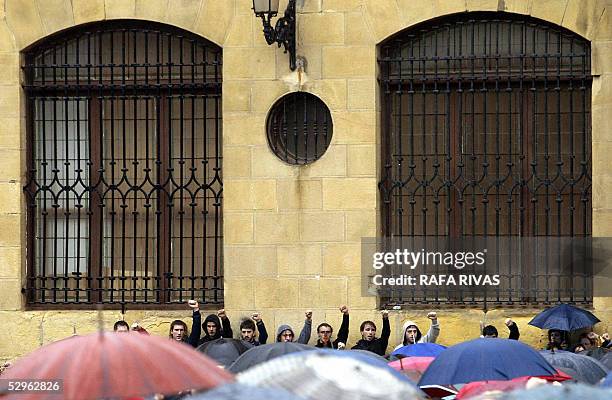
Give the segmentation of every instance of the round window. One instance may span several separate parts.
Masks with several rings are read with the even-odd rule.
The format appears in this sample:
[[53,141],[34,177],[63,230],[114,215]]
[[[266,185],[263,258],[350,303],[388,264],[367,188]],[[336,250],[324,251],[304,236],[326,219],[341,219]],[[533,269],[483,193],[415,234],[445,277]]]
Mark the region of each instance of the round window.
[[331,142],[333,127],[330,111],[323,101],[314,95],[306,92],[296,92],[285,95],[274,104],[268,115],[266,126],[268,143],[276,156],[287,163],[295,165],[304,165],[317,160],[324,154]]

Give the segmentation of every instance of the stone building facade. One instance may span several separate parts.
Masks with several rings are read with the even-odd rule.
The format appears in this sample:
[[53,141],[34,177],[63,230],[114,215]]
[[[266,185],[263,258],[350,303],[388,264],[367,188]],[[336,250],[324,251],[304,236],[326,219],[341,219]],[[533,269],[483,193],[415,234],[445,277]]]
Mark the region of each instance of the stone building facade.
[[[380,320],[376,298],[361,296],[360,238],[377,236],[381,231],[381,201],[378,188],[381,172],[381,95],[378,81],[377,46],[394,34],[428,20],[459,13],[486,11],[530,16],[564,28],[588,40],[591,46],[592,208],[592,236],[612,236],[612,127],[608,113],[612,106],[612,3],[608,0],[437,0],[416,2],[404,0],[297,0],[297,54],[307,61],[305,70],[289,71],[287,55],[263,39],[261,21],[253,15],[251,0],[4,0],[0,5],[0,221],[0,318],[4,328],[0,334],[0,360],[11,359],[67,335],[96,331],[99,317],[94,306],[81,310],[30,309],[21,290],[26,284],[26,200],[23,189],[26,184],[26,99],[23,87],[22,52],[39,41],[62,30],[97,21],[126,19],[158,22],[190,31],[221,47],[223,56],[222,120],[223,155],[223,233],[224,305],[234,323],[253,311],[260,311],[270,331],[283,322],[299,326],[305,309],[314,309],[314,324],[326,321],[337,327],[342,318],[336,307],[346,303],[351,309],[351,342],[357,339],[358,323],[365,319]],[[282,95],[299,90],[313,93],[329,106],[334,124],[332,143],[320,160],[305,166],[287,165],[272,154],[266,140],[265,123],[270,108]],[[413,305],[391,313],[392,343],[396,343],[403,320],[413,319],[426,326],[426,311],[437,309],[442,326],[441,343],[450,344],[478,336],[479,321],[483,319],[482,306]],[[129,323],[136,321],[154,333],[166,335],[171,319],[188,317],[188,310],[132,309],[128,304],[125,318]],[[544,338],[539,330],[526,326],[536,307],[496,307],[488,311],[486,320],[500,327],[507,316],[518,321],[526,341],[539,346]],[[612,298],[594,297],[594,312],[605,322],[597,329],[606,330],[612,317]],[[106,327],[121,317],[119,310],[105,309],[101,314]]]

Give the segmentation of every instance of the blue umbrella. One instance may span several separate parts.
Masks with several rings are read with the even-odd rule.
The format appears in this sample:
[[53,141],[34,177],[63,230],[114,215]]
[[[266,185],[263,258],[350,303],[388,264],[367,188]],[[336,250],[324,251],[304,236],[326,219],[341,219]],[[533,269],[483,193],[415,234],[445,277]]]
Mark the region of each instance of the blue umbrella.
[[523,376],[554,376],[557,372],[538,352],[527,345],[515,340],[491,338],[480,338],[450,347],[444,351],[432,362],[419,381],[419,386],[436,384],[441,385],[452,385],[476,381],[493,380],[508,380]]
[[612,388],[612,371],[607,374],[606,378],[602,381],[601,386],[608,388]]
[[392,354],[393,356],[418,357],[437,357],[442,351],[446,349],[446,346],[441,345],[434,343],[418,343],[414,344],[406,345],[396,350]]
[[606,367],[594,358],[585,355],[564,351],[554,351],[544,350],[539,353],[554,367],[560,369],[579,382],[591,384],[597,384],[608,372]]
[[529,323],[530,325],[544,329],[556,329],[566,331],[572,331],[592,326],[601,321],[588,311],[568,304],[559,304],[559,305],[546,309],[534,317]]

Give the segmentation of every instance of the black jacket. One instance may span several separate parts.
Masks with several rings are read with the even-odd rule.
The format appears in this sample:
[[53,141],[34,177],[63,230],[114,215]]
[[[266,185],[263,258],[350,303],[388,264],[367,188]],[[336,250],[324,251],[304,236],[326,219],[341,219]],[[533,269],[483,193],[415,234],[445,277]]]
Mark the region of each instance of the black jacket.
[[[222,337],[227,338],[232,338],[233,333],[229,319],[225,317],[221,322],[217,315],[213,314],[208,315],[202,324],[200,324],[201,319],[201,315],[198,311],[194,313],[194,318],[192,328],[192,332],[189,338],[189,342],[192,346],[197,347],[202,344]],[[212,336],[208,335],[206,328],[207,322],[213,322],[217,327],[216,335]],[[204,336],[200,338],[201,331],[204,330]],[[192,341],[192,336],[196,341],[195,346]]]
[[352,347],[352,349],[365,350],[373,352],[381,356],[385,355],[388,344],[390,333],[390,326],[388,318],[383,318],[383,326],[380,338],[376,338],[370,341],[367,341],[363,339],[359,340],[356,345]]
[[337,337],[333,342],[329,342],[325,346],[319,339],[315,345],[315,347],[320,348],[329,348],[338,349],[338,343],[341,342],[346,344],[348,338],[349,332],[349,314],[343,314],[343,318],[341,326],[338,332]]
[[508,327],[510,331],[509,335],[509,339],[518,340],[520,336],[520,333],[517,324],[513,322],[512,325],[511,325]]

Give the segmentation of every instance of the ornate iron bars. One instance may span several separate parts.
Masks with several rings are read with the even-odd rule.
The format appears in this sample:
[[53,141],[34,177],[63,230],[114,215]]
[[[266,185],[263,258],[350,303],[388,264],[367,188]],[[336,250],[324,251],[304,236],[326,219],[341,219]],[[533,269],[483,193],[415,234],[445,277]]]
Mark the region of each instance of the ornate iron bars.
[[[468,13],[419,26],[387,40],[379,49],[380,84],[383,103],[382,172],[379,186],[382,202],[383,236],[407,239],[417,236],[463,237],[468,236],[559,236],[582,237],[591,235],[591,213],[590,44],[567,30],[533,19],[493,13]],[[532,255],[524,248],[523,265],[513,265],[498,259],[493,272],[501,275],[503,284],[483,297],[470,296],[470,292],[441,287],[395,296],[388,302],[459,303],[544,303],[564,301],[592,302],[592,283],[587,271],[565,271],[541,267],[537,257],[553,257],[549,254]],[[427,272],[445,273],[440,269]]]
[[329,146],[332,137],[333,125],[330,111],[323,101],[314,95],[306,92],[295,92],[284,96],[275,103],[269,113],[266,126],[268,143],[274,154],[282,160],[290,164],[299,165],[307,164],[315,161],[323,155]]
[[25,52],[25,88],[28,104],[27,183],[24,189],[28,202],[27,231],[27,285],[25,290],[29,305],[107,303],[125,306],[179,303],[195,297],[205,303],[220,303],[223,299],[222,236],[221,54],[219,47],[197,36],[149,22],[122,21],[87,26],[75,29],[36,45]]

